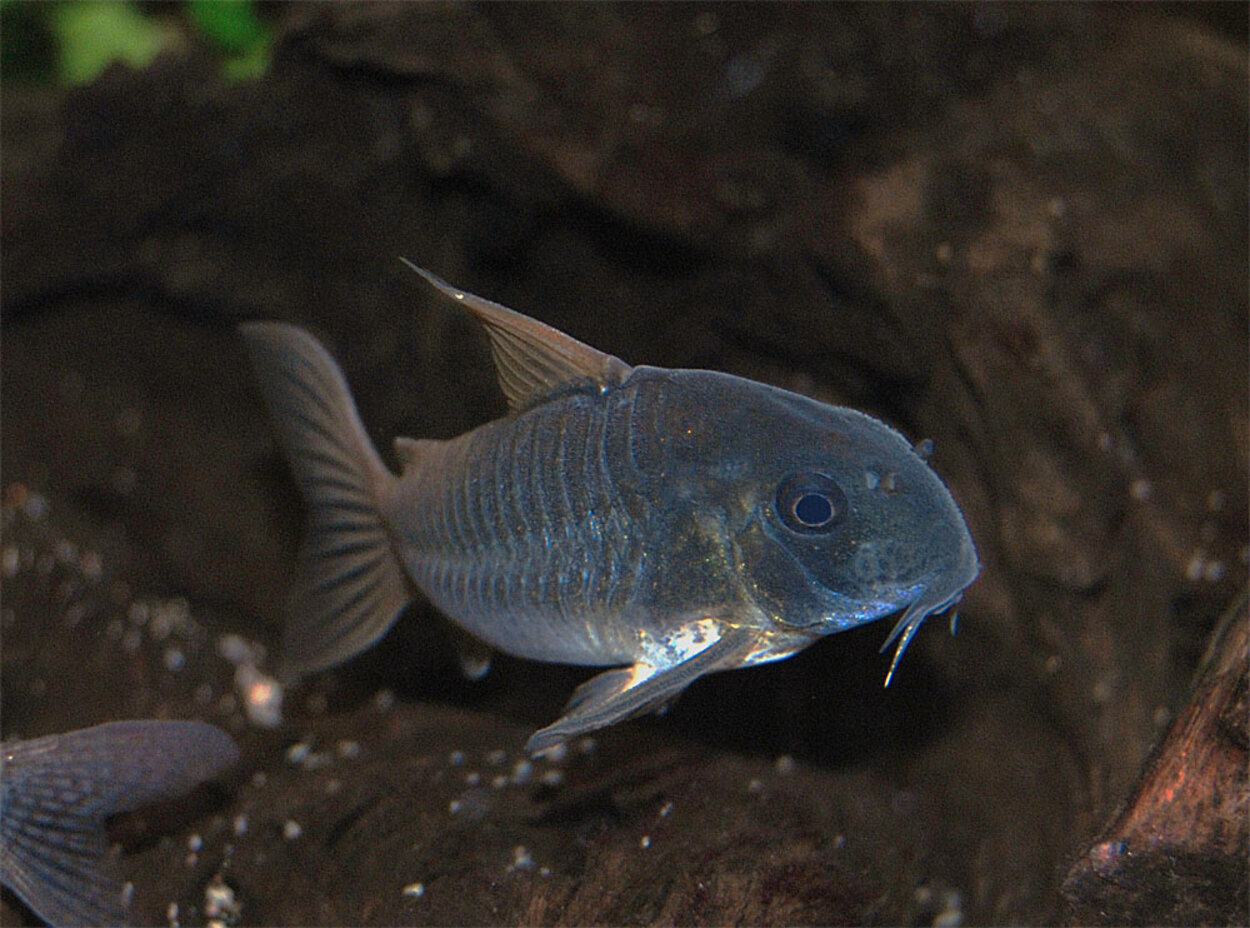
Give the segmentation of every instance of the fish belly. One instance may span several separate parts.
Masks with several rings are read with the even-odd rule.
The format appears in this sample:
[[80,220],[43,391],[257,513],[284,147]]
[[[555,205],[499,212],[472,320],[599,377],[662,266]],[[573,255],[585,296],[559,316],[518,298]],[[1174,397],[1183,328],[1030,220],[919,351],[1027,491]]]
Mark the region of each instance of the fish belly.
[[596,394],[576,394],[485,426],[447,442],[424,442],[397,485],[388,512],[406,568],[419,588],[442,612],[480,639],[502,651],[524,658],[587,665],[630,663],[639,655],[637,591],[642,544],[637,517],[640,503],[621,491],[618,480],[620,423],[611,400]]

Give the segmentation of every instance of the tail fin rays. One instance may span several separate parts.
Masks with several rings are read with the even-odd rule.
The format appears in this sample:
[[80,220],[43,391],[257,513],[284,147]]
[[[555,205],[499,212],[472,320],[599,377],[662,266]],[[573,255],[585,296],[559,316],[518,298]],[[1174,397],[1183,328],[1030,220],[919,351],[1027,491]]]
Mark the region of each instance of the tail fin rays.
[[303,329],[280,323],[249,323],[239,327],[248,345],[266,405],[310,511],[306,536],[300,555],[300,576],[294,592],[285,643],[286,673],[301,674],[336,665],[365,649],[386,632],[410,600],[410,592],[380,513],[379,496],[395,478],[381,461],[365,433],[341,371],[323,347]]

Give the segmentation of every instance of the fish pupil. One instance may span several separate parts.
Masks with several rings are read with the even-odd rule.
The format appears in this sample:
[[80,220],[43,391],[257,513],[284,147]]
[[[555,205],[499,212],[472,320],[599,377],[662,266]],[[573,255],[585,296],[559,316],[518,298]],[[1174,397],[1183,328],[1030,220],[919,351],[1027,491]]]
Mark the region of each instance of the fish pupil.
[[806,472],[791,475],[781,482],[776,496],[776,513],[786,528],[800,534],[827,534],[846,518],[848,508],[846,497],[836,482],[826,475],[818,472]]
[[823,525],[832,519],[834,511],[831,501],[825,496],[815,493],[809,493],[800,497],[794,504],[793,511],[796,518],[805,525],[813,527]]

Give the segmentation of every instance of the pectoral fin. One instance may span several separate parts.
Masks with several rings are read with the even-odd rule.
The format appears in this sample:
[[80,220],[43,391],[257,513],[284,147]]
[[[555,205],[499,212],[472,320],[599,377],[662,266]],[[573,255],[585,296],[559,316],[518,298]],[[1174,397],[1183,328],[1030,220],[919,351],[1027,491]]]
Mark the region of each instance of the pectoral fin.
[[661,669],[641,663],[608,671],[595,677],[578,687],[560,719],[535,733],[527,742],[526,749],[532,756],[571,738],[662,707],[679,694],[698,677],[714,671],[740,666],[758,646],[758,632],[734,628],[723,634],[708,647],[675,665]]

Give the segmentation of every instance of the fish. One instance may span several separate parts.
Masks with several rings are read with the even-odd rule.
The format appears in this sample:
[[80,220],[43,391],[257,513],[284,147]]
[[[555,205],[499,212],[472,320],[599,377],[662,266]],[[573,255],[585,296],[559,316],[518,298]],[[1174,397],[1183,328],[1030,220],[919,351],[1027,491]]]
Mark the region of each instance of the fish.
[[0,879],[34,914],[50,925],[117,925],[127,923],[127,895],[110,858],[106,818],[182,794],[237,762],[239,752],[230,736],[214,726],[197,721],[126,720],[28,740],[13,740],[0,745]]
[[293,678],[341,663],[378,641],[419,591],[457,627],[462,666],[471,678],[484,674],[494,650],[537,661],[610,668],[577,688],[560,719],[533,734],[525,748],[536,755],[580,735],[668,705],[688,685],[705,674],[783,659],[823,638],[904,609],[882,649],[899,642],[885,684],[926,616],[953,608],[981,568],[962,510],[926,460],[930,445],[913,446],[895,429],[864,413],[727,373],[629,365],[533,318],[457,288],[401,258],[438,292],[462,305],[485,329],[509,414],[449,440],[395,438],[399,474],[387,467],[366,435],[344,375],[326,349],[307,331],[285,322],[251,321],[240,326],[262,397],[309,512],[284,635],[284,673]]

